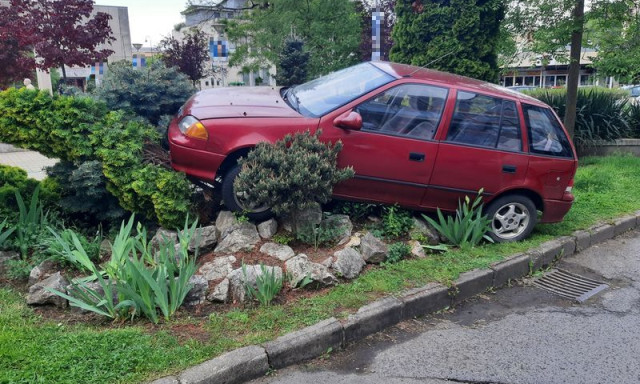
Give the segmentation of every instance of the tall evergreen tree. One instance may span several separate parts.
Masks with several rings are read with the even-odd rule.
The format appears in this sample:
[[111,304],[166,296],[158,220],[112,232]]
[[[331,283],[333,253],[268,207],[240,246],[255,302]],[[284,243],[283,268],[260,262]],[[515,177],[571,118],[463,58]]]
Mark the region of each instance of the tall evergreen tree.
[[280,55],[280,59],[278,67],[278,73],[276,79],[278,85],[289,86],[303,83],[307,77],[307,66],[309,58],[309,53],[303,50],[304,42],[298,38],[292,37],[285,40],[285,41],[282,53]]
[[499,73],[497,54],[497,49],[500,39],[500,24],[505,14],[504,0],[400,0],[395,4],[396,20],[392,33],[394,43],[389,57],[393,61],[432,68],[493,82],[497,82]]

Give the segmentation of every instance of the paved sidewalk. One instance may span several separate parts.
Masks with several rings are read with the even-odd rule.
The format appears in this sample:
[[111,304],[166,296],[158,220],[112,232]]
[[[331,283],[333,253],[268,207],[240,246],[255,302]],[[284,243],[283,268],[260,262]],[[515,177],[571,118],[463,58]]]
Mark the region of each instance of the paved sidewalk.
[[58,159],[50,159],[34,151],[17,151],[15,152],[0,152],[0,164],[19,167],[27,171],[29,178],[33,178],[40,181],[46,177],[46,173],[43,168],[52,166],[58,162]]

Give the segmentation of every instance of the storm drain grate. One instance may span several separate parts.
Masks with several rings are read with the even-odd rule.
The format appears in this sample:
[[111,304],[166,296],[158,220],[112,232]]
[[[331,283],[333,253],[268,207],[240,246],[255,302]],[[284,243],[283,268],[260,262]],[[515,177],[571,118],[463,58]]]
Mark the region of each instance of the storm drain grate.
[[585,301],[596,294],[609,287],[607,284],[593,280],[559,269],[554,269],[544,274],[541,278],[534,280],[533,285],[565,298],[574,300],[580,303]]

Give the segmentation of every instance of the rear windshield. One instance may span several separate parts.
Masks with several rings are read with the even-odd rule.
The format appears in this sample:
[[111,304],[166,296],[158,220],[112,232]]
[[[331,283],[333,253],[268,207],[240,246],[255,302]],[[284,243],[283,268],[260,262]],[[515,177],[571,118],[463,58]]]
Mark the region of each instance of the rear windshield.
[[529,149],[531,153],[553,156],[572,158],[573,154],[569,141],[563,130],[561,125],[551,110],[548,108],[522,104],[529,141]]

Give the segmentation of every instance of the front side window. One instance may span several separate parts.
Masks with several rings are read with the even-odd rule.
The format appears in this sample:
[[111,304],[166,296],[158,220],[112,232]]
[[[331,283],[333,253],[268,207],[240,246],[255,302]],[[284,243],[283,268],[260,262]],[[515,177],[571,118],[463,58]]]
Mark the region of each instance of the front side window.
[[521,140],[519,119],[515,102],[469,92],[459,91],[457,95],[456,107],[447,136],[447,141],[451,142],[498,149],[509,151],[521,151],[522,147]]
[[306,117],[319,117],[377,88],[394,80],[393,77],[369,63],[364,63],[341,70],[300,85],[287,89],[282,95],[290,104],[294,108]]
[[417,84],[405,84],[390,89],[359,105],[355,110],[361,115],[363,123],[362,130],[429,140],[433,139],[441,118],[448,92],[446,88]]
[[556,117],[549,108],[534,106],[523,104],[523,109],[529,142],[529,149],[531,153],[563,157],[573,157],[573,155],[569,141]]

